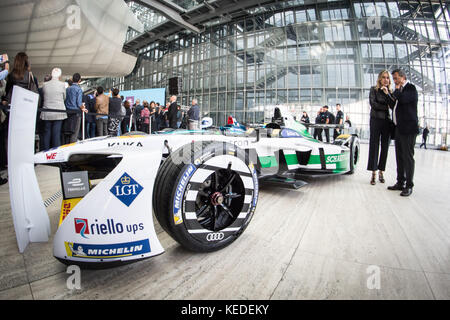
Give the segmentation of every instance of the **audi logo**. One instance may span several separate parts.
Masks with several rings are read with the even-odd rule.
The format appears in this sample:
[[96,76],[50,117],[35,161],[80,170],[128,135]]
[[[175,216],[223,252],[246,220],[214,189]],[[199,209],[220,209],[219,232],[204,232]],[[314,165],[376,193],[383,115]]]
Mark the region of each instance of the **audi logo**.
[[206,240],[210,242],[214,241],[218,241],[223,240],[225,236],[224,233],[220,232],[218,233],[211,233],[207,235]]

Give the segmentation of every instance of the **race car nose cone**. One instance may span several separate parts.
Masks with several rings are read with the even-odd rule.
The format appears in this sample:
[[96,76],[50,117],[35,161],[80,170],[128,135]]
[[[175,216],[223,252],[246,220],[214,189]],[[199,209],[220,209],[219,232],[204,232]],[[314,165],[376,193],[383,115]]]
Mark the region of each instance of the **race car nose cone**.
[[224,201],[224,196],[219,192],[215,192],[211,197],[211,203],[215,206],[222,205]]

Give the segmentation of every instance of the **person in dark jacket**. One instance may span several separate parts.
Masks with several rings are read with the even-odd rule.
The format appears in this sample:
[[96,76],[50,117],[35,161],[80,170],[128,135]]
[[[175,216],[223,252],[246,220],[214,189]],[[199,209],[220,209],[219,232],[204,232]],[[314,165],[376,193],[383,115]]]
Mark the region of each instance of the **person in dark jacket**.
[[401,196],[407,197],[412,194],[414,185],[413,181],[415,168],[414,149],[417,137],[419,133],[418,116],[418,93],[416,87],[407,80],[406,73],[402,70],[398,69],[393,72],[393,77],[396,89],[393,96],[398,100],[396,104],[393,108],[393,121],[396,126],[395,133],[395,144],[397,167],[397,183],[387,189],[391,190],[401,190]]
[[[95,138],[96,136],[96,116],[94,115],[87,115],[86,118],[86,128],[87,138]],[[83,95],[83,101],[89,113],[95,113],[96,95],[94,92],[93,94]]]
[[124,104],[125,112],[125,116],[121,123],[121,129],[122,135],[127,133],[131,131],[132,127],[132,123],[130,123],[132,114],[131,105],[130,101],[126,100],[125,100]]
[[427,125],[423,130],[422,135],[422,144],[420,146],[421,149],[424,145],[424,148],[427,149],[426,142],[427,144],[427,139],[429,134],[429,130]]
[[109,108],[108,112],[109,117],[108,122],[108,135],[113,136],[117,136],[119,131],[119,127],[121,122],[121,118],[122,100],[118,93],[120,93],[119,89],[116,88],[112,90],[112,96],[109,100]]
[[142,131],[142,124],[141,113],[144,107],[143,104],[142,105],[139,99],[137,99],[133,109],[134,114],[133,115],[135,124],[135,130],[138,131]]
[[[342,110],[341,109],[341,104],[336,104],[336,111],[335,124],[338,125],[343,125],[344,123],[344,114]],[[343,133],[341,129],[335,129],[334,132],[333,139],[336,140],[338,136],[342,134]]]
[[[323,141],[322,134],[323,129],[319,128],[315,128],[313,134],[314,139],[316,139],[320,141]],[[320,108],[320,109],[315,119],[315,124],[323,124],[323,118],[322,116],[323,112],[323,108]]]
[[372,177],[370,183],[374,186],[376,183],[376,174],[379,170],[379,181],[385,184],[384,173],[386,166],[391,135],[391,122],[389,110],[395,105],[395,99],[392,94],[390,75],[388,71],[384,70],[379,74],[376,86],[372,87],[370,91],[369,100],[371,108],[370,117],[370,132],[369,153],[367,170],[372,171]]
[[309,116],[306,111],[304,111],[300,121],[306,124],[310,124],[310,120]]
[[[322,123],[325,124],[334,124],[335,122],[335,117],[330,111],[329,113],[329,108],[327,105],[323,107],[322,119]],[[324,129],[326,140],[327,143],[330,143],[330,129],[326,128],[327,129]]]
[[[14,86],[18,86],[25,89],[29,90],[36,87],[35,93],[39,93],[38,88],[38,82],[36,77],[32,74],[31,67],[28,56],[25,52],[20,52],[15,57],[12,69],[6,78],[7,82],[5,88],[5,100],[2,102],[4,106],[8,106],[11,102]],[[6,119],[0,124],[0,167],[7,167],[7,152],[8,142],[9,120],[9,113],[6,113]]]
[[199,128],[200,114],[200,108],[198,105],[198,101],[197,99],[193,99],[191,108],[189,109],[187,113],[188,129],[191,130],[198,130]]
[[169,106],[167,115],[169,123],[169,127],[173,129],[178,129],[177,122],[177,117],[178,109],[177,98],[176,96],[172,96],[170,99],[170,106]]
[[80,86],[81,80],[81,76],[79,73],[75,73],[72,78],[73,84],[66,89],[66,99],[65,103],[67,111],[69,111],[68,118],[64,122],[62,131],[65,135],[64,139],[64,143],[68,144],[77,142],[81,126],[82,119],[81,112],[89,112],[83,103],[83,91]]

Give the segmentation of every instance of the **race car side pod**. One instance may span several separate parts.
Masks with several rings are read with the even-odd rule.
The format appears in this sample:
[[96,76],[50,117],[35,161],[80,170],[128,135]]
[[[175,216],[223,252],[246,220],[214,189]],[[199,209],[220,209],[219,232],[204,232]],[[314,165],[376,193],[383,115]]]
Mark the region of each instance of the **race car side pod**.
[[39,95],[17,86],[14,86],[11,104],[9,125],[8,152],[8,170],[11,208],[16,236],[20,253],[24,252],[29,242],[48,242],[50,234],[50,221],[43,202],[34,168],[34,146],[36,119]]

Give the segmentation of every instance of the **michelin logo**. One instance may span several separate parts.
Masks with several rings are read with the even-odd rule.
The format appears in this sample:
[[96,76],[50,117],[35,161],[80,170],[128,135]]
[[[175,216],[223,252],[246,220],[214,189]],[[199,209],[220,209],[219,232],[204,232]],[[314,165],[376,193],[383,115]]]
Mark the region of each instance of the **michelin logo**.
[[173,207],[174,221],[177,226],[183,222],[182,218],[181,209],[182,199],[188,182],[195,172],[196,171],[196,167],[195,166],[191,164],[187,169],[183,175],[177,187],[176,193],[174,199]]
[[73,257],[80,258],[103,259],[108,259],[126,257],[145,254],[151,252],[149,241],[148,239],[140,241],[127,243],[115,244],[104,245],[90,244],[84,244],[69,242],[65,242],[66,250],[68,256]]

